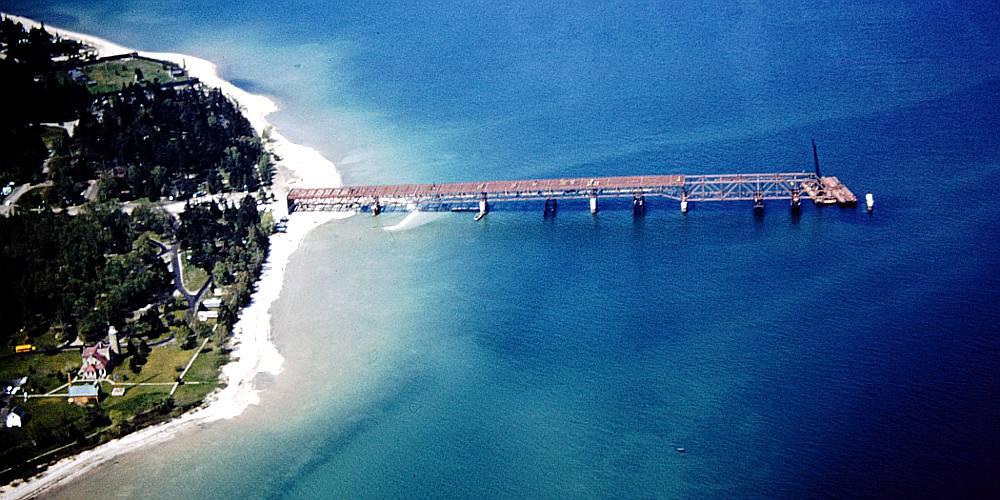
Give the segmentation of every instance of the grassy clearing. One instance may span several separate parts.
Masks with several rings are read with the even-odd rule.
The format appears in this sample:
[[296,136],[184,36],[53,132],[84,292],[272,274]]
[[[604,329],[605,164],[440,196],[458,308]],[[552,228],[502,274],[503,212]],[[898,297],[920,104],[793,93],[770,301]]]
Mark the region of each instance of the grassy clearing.
[[[187,317],[186,301],[183,309],[171,311],[168,314],[176,324],[185,321]],[[171,327],[171,331],[176,332],[176,327]]]
[[187,384],[179,386],[174,395],[174,400],[177,406],[184,406],[201,401],[220,384],[216,383],[205,383],[203,384]]
[[166,383],[175,381],[180,372],[194,354],[193,350],[185,351],[180,349],[177,342],[153,348],[147,358],[147,362],[143,365],[139,374],[134,374],[128,369],[127,362],[115,370],[121,381],[151,383]]
[[93,429],[93,416],[91,410],[67,403],[64,398],[33,398],[26,402],[18,401],[18,405],[23,407],[28,413],[29,417],[22,428],[4,429],[0,432],[0,469],[17,465],[27,458],[72,442],[87,433],[89,429]]
[[[169,83],[177,80],[171,74],[169,69],[162,64],[139,59],[125,59],[107,62],[84,66],[81,70],[88,78],[97,83],[93,85],[87,85],[92,94],[100,94],[119,91],[123,85],[134,83],[136,79],[136,68],[142,72],[143,81],[150,82]],[[179,79],[187,79],[186,76]]]
[[56,388],[67,382],[66,373],[71,372],[75,374],[80,365],[80,355],[78,351],[68,351],[55,354],[38,353],[16,355],[14,354],[0,358],[0,380],[14,379],[24,376],[28,376],[27,389],[33,394],[44,393]]
[[105,395],[100,405],[114,424],[118,424],[139,413],[150,410],[167,399],[171,386],[139,386],[127,387],[124,396],[109,396],[110,387],[106,383],[103,388]]
[[209,342],[198,357],[193,363],[185,376],[185,381],[214,382],[218,380],[219,372],[219,368],[228,361],[228,357],[213,346],[214,342]]
[[190,263],[186,257],[189,254],[185,253],[180,256],[180,260],[182,264],[183,280],[185,286],[189,291],[194,292],[198,290],[207,282],[209,277],[208,272]]
[[30,423],[35,426],[53,428],[64,424],[71,421],[76,421],[82,418],[86,415],[86,409],[77,405],[67,403],[66,398],[31,398],[27,403],[19,402],[18,404],[25,407],[31,417]]

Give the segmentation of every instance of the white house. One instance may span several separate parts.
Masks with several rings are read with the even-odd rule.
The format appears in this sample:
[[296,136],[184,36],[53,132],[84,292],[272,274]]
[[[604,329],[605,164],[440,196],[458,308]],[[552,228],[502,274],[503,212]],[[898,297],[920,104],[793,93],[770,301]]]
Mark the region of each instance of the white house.
[[215,310],[210,311],[198,311],[197,316],[199,321],[206,321],[210,319],[218,319],[219,311]]
[[4,409],[0,414],[0,415],[4,415],[3,421],[5,428],[22,427],[22,423],[27,413],[20,407],[14,407],[10,409]]

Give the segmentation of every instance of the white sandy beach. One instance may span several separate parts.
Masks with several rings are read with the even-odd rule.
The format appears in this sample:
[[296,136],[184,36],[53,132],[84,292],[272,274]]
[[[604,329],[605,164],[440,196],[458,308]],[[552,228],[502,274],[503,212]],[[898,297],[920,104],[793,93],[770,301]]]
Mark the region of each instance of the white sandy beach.
[[[288,232],[272,235],[268,258],[250,305],[242,310],[240,319],[234,327],[232,361],[223,368],[223,376],[227,383],[226,387],[210,395],[205,405],[174,420],[144,429],[58,462],[28,481],[0,488],[0,498],[17,498],[38,496],[47,489],[80,476],[92,468],[117,456],[141,447],[171,439],[178,432],[195,424],[238,416],[250,405],[259,401],[254,381],[259,373],[280,373],[283,360],[271,340],[270,308],[282,289],[285,269],[291,256],[310,230],[343,214],[329,213],[307,213],[295,215],[288,225]],[[277,201],[268,207],[279,218],[287,212],[284,198],[290,186],[340,186],[341,178],[333,164],[314,149],[293,143],[272,128],[270,150],[279,157],[274,188]],[[198,78],[207,85],[221,88],[225,94],[237,101],[259,134],[269,125],[265,117],[279,108],[269,97],[251,94],[220,78],[215,65],[206,60],[183,54],[139,52],[144,56],[171,61],[185,65],[190,75]],[[99,38],[46,25],[48,32],[82,41],[94,47],[101,57],[135,51]],[[3,14],[27,26],[38,26],[38,22],[23,17]]]

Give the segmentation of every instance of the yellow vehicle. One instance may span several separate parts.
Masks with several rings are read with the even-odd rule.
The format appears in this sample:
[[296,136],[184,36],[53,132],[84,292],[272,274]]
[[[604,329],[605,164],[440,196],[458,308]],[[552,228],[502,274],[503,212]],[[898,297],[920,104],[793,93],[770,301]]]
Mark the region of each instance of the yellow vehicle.
[[15,353],[24,353],[31,352],[37,350],[37,346],[29,344],[24,344],[15,346]]

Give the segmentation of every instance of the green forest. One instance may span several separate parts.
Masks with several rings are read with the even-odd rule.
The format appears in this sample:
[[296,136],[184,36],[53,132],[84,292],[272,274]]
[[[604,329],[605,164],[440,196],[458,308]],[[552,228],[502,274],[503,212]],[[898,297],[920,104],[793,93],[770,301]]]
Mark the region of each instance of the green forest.
[[[26,379],[23,400],[2,399],[0,410],[22,407],[28,416],[23,429],[0,429],[0,479],[28,476],[49,461],[168,418],[197,405],[220,384],[219,369],[228,360],[228,339],[241,308],[247,304],[265,261],[274,224],[270,214],[261,212],[257,198],[266,198],[273,171],[265,145],[234,101],[182,74],[175,64],[129,55],[96,60],[82,44],[53,36],[42,27],[28,30],[7,18],[0,22],[0,86],[9,99],[0,118],[0,210],[0,349],[0,380]],[[88,346],[110,338],[109,326],[115,327],[122,351],[112,356],[110,373],[95,383],[77,379],[82,360],[77,340]],[[121,79],[121,89],[89,80],[79,68],[97,69],[96,64],[113,64],[119,74],[135,74],[134,80]],[[96,402],[68,403],[67,385],[108,386]],[[171,82],[146,81],[140,68],[171,74]],[[195,291],[183,279],[199,276]]]
[[[228,191],[255,191],[270,177],[262,144],[248,121],[218,89],[204,90],[200,88],[162,89],[155,86],[131,85],[121,92],[97,99],[88,113],[82,114],[72,141],[71,158],[65,170],[57,169],[52,172],[57,185],[75,185],[78,189],[82,181],[100,175],[100,200],[147,198],[153,202],[168,196],[174,199],[188,199],[203,185],[212,194]],[[60,193],[61,201],[72,202],[72,192]],[[66,182],[59,183],[59,177],[66,177]]]
[[[95,62],[79,43],[62,40],[37,27],[30,30],[8,19],[0,20],[0,72],[4,95],[15,96],[0,117],[0,184],[51,182],[42,199],[49,205],[62,207],[82,204],[88,184],[97,182],[97,197],[100,201],[146,199],[154,202],[162,198],[185,200],[202,191],[212,194],[235,191],[255,191],[262,185],[268,185],[273,173],[270,160],[253,128],[234,103],[215,88],[207,88],[198,83],[176,86],[144,81],[125,85],[117,92],[93,96],[83,83],[66,76],[69,69]],[[77,121],[73,135],[50,150],[45,143],[46,128],[39,124]]]
[[77,118],[92,99],[84,85],[60,78],[54,58],[67,57],[71,60],[81,60],[84,56],[83,48],[78,42],[57,39],[39,27],[29,30],[9,19],[3,19],[0,23],[0,50],[4,57],[0,59],[0,91],[7,97],[0,119],[0,184],[28,182],[42,180],[40,166],[48,154],[46,147],[42,140],[44,130],[38,123],[67,121]]

